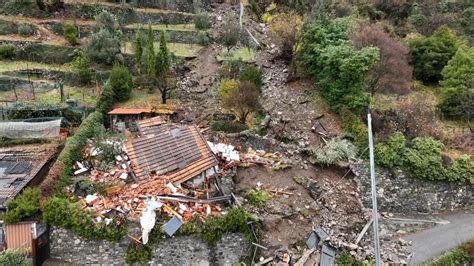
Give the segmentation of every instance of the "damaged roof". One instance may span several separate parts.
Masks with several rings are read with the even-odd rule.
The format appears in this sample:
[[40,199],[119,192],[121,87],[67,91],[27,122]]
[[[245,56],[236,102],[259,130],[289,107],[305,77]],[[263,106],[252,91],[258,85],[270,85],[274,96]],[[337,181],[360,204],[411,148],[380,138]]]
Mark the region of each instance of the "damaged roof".
[[212,168],[218,165],[218,163],[203,137],[195,126],[171,124],[160,124],[155,118],[155,121],[143,121],[138,124],[141,137],[127,141],[126,146],[127,153],[130,159],[131,166],[138,179],[145,179],[157,176],[168,180],[174,183],[181,183],[191,179]]
[[153,113],[165,115],[169,115],[174,114],[173,110],[158,108],[116,108],[107,113],[110,115],[136,115],[144,113]]
[[36,177],[41,178],[39,175],[42,169],[47,166],[48,163],[54,154],[55,150],[41,145],[31,145],[29,146],[19,146],[7,148],[0,148],[0,208],[5,208],[4,204],[6,200],[14,198],[27,186],[37,182],[33,182]]

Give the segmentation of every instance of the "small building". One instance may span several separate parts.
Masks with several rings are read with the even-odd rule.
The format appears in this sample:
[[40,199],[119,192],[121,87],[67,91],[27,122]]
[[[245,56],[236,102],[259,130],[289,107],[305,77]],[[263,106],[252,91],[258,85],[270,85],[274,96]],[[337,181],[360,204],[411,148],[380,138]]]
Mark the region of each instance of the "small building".
[[218,162],[203,136],[195,126],[189,125],[182,125],[171,123],[164,123],[162,120],[155,118],[139,121],[137,124],[140,137],[127,141],[125,145],[131,164],[131,168],[139,180],[158,178],[163,178],[175,184],[180,184],[184,182],[190,183],[190,185],[197,184],[208,178],[213,176],[217,173],[218,167]]
[[9,199],[13,199],[25,188],[29,186],[37,186],[42,182],[48,173],[49,168],[53,160],[54,155],[57,148],[50,145],[23,145],[4,148],[0,148],[0,210],[6,210],[5,202]]
[[109,112],[108,112],[111,129],[115,132],[119,131],[120,132],[128,129],[135,132],[137,129],[136,122],[143,119],[150,118],[158,116],[165,120],[169,120],[171,115],[175,113],[173,110],[166,109],[146,108],[116,108]]

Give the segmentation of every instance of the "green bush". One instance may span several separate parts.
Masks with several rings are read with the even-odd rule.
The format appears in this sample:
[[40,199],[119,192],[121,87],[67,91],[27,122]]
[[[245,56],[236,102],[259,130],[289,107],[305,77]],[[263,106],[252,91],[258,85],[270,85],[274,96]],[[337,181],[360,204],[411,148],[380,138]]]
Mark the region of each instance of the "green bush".
[[109,83],[106,83],[103,88],[103,90],[97,103],[96,110],[103,114],[105,117],[109,111],[113,108],[114,102],[115,94],[112,88]]
[[334,138],[329,140],[326,145],[321,148],[317,149],[312,152],[312,157],[317,164],[322,164],[327,166],[336,164],[353,159],[357,158],[357,149],[352,143],[347,140],[338,138]]
[[36,31],[35,27],[29,24],[20,24],[18,28],[18,34],[24,37],[35,35]]
[[43,209],[43,219],[50,225],[71,229],[81,237],[88,239],[105,240],[117,242],[127,234],[127,229],[122,223],[118,225],[113,221],[108,225],[101,223],[95,224],[93,221],[94,216],[93,212],[83,210],[80,206],[75,203],[71,203],[68,199],[56,197],[50,197],[45,203]]
[[379,53],[378,48],[372,47],[366,47],[359,49],[353,46],[348,40],[348,33],[353,22],[350,16],[343,18],[328,18],[309,20],[304,24],[302,32],[302,46],[299,53],[299,61],[302,67],[311,78],[316,82],[323,96],[333,111],[340,113],[346,107],[355,114],[359,114],[366,109],[369,103],[369,94],[365,85],[365,80],[369,71],[379,58]]
[[78,77],[79,80],[78,80],[81,85],[89,85],[92,79],[91,63],[89,58],[88,57],[82,50],[78,49],[76,49],[73,54],[73,60],[70,64],[72,68]]
[[39,210],[40,190],[37,188],[26,188],[21,194],[14,199],[6,202],[7,211],[2,217],[6,224],[14,224],[19,222],[26,218],[31,218],[37,215]]
[[474,256],[473,256],[469,254],[469,250],[461,246],[461,247],[454,248],[454,249],[443,254],[435,260],[428,263],[427,266],[436,266],[457,265],[469,265],[469,263],[473,263],[474,261]]
[[245,238],[248,242],[252,240],[252,233],[248,227],[247,222],[252,220],[255,221],[252,215],[241,208],[233,208],[228,211],[225,215],[214,217],[209,217],[198,229],[198,235],[204,240],[211,244],[216,244],[222,237],[225,233],[240,232],[244,234]]
[[380,165],[390,168],[399,167],[403,169],[411,177],[428,180],[445,180],[454,182],[458,181],[461,182],[468,181],[474,176],[474,167],[468,155],[463,155],[449,163],[444,163],[442,153],[444,146],[441,142],[429,137],[420,137],[413,139],[410,146],[405,146],[405,137],[400,133],[395,133],[384,143],[377,144],[376,149],[376,162]]
[[362,122],[360,118],[355,115],[350,111],[344,108],[341,113],[341,116],[343,123],[344,128],[346,132],[348,132],[353,139],[353,142],[360,151],[363,152],[367,149],[368,145],[368,129],[366,125]]
[[248,129],[248,126],[245,124],[239,122],[229,121],[231,122],[223,121],[214,121],[211,126],[213,131],[221,131],[227,133],[236,133],[241,132]]
[[455,54],[462,41],[455,33],[446,26],[441,26],[429,37],[420,37],[409,41],[408,43],[411,55],[411,63],[413,66],[414,77],[426,83],[431,83],[438,82],[442,77],[441,73],[443,69],[448,63],[448,62]]
[[260,69],[253,65],[250,65],[246,67],[240,72],[239,79],[241,81],[249,81],[253,83],[260,90],[263,84],[262,73]]
[[258,208],[263,208],[268,200],[269,196],[268,192],[267,192],[263,190],[249,189],[251,190],[248,190],[245,196],[245,197],[249,202],[251,204]]
[[196,29],[203,30],[210,28],[210,19],[208,13],[204,12],[200,12],[194,15],[194,24]]
[[16,51],[16,47],[13,45],[7,44],[3,44],[1,45],[0,46],[0,59],[12,59],[15,55]]
[[77,44],[78,30],[77,26],[72,23],[65,23],[63,27],[64,27],[64,36],[67,41],[72,45],[76,45]]
[[368,261],[360,261],[355,258],[346,252],[344,250],[344,252],[336,257],[335,265],[340,266],[369,266],[373,264]]
[[109,83],[114,92],[114,95],[117,101],[123,101],[129,99],[133,86],[132,77],[127,67],[123,65],[119,64],[115,64],[110,74]]
[[105,10],[96,17],[96,24],[92,28],[92,32],[91,36],[88,40],[84,47],[84,50],[88,55],[91,59],[98,63],[102,63],[111,64],[115,61],[115,56],[120,53],[120,43],[122,35],[119,23],[115,20],[115,16]]
[[156,225],[149,234],[149,239],[147,245],[140,244],[132,241],[127,248],[125,255],[125,261],[130,264],[136,263],[137,262],[141,263],[145,263],[151,260],[153,253],[153,249],[154,245],[158,244],[163,236],[163,232],[160,226]]
[[231,79],[225,79],[220,82],[218,91],[219,93],[219,97],[222,98],[229,94],[229,92],[230,92],[236,88],[237,88],[238,84],[235,80]]
[[7,266],[29,266],[30,264],[28,263],[26,255],[25,255],[19,250],[8,249],[0,253],[0,265]]
[[239,75],[241,70],[244,66],[244,63],[241,58],[237,59],[225,60],[219,70],[219,73],[222,79],[237,79]]
[[196,38],[197,38],[197,43],[203,46],[207,46],[209,44],[210,40],[207,33],[205,32],[199,32]]
[[380,143],[375,146],[375,157],[377,164],[391,169],[397,167],[402,166],[403,162],[406,142],[405,136],[402,133],[396,132],[384,143]]

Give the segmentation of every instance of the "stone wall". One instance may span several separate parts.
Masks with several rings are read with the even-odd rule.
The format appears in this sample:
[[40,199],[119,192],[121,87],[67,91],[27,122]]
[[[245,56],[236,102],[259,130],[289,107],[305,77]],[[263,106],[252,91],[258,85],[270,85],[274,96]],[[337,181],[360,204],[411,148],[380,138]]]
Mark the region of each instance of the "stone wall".
[[[446,182],[426,181],[408,177],[401,171],[392,174],[382,168],[376,167],[377,193],[378,206],[381,211],[387,211],[397,213],[436,213],[472,207],[472,202],[474,202],[474,186],[450,182]],[[365,164],[352,165],[352,169],[356,176],[359,187],[362,200],[366,207],[371,207],[371,185],[369,167]]]
[[[207,265],[211,264],[224,265],[234,265],[242,257],[248,254],[248,248],[241,234],[227,234],[214,246],[210,245],[198,238],[186,236],[181,236],[163,239],[159,244],[155,246],[152,259],[148,264],[152,265],[160,264],[165,265]],[[127,237],[123,238],[120,242],[116,243],[105,241],[86,240],[79,237],[70,230],[56,227],[52,227],[50,231],[51,247],[51,257],[62,261],[66,263],[85,264],[125,265],[124,257],[127,247],[131,240]],[[129,229],[130,235],[139,235],[139,230],[136,225]]]

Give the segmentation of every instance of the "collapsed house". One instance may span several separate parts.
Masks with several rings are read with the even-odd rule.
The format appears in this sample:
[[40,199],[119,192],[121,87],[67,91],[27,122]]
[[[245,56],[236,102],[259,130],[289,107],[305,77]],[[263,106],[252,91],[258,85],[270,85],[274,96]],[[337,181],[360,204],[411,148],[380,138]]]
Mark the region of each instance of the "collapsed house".
[[191,186],[201,183],[207,178],[214,176],[218,170],[218,162],[206,141],[195,126],[166,123],[158,117],[140,121],[137,124],[140,138],[131,139],[125,144],[126,150],[131,163],[131,167],[138,180],[142,180],[158,178],[164,179],[176,185],[186,182]]
[[137,131],[136,121],[150,118],[155,117],[159,117],[164,120],[168,120],[175,112],[172,110],[167,109],[149,108],[116,108],[108,112],[109,117],[109,121],[112,131],[117,132],[122,132],[126,129],[133,131]]

